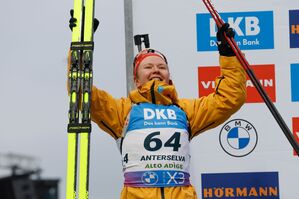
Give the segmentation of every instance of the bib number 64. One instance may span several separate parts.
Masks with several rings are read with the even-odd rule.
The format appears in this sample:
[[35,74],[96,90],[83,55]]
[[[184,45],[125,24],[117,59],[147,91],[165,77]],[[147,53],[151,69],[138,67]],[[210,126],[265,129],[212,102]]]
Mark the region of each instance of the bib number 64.
[[172,147],[173,149],[173,151],[178,151],[181,146],[180,141],[180,134],[179,132],[175,132],[163,145],[163,143],[161,139],[159,139],[160,132],[158,131],[156,132],[150,133],[144,140],[144,148],[149,151],[156,151],[160,149],[161,149],[162,146],[167,147]]

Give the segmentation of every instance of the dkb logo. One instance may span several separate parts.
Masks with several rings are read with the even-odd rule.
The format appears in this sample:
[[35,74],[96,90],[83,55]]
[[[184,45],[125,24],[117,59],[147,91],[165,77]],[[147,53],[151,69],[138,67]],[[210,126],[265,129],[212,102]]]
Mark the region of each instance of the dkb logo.
[[[236,33],[235,40],[238,45],[241,49],[247,50],[260,49],[274,49],[273,19],[273,11],[261,11],[259,12],[248,12],[226,13],[220,13],[221,18],[226,22],[228,22],[233,29],[234,29]],[[197,51],[213,51],[217,50],[216,39],[216,35],[217,29],[216,25],[214,21],[209,14],[196,14],[197,28]]]

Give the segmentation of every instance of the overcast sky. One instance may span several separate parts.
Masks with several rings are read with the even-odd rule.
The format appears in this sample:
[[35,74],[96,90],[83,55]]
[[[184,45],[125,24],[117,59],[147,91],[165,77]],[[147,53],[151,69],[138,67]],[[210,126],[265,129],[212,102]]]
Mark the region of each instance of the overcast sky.
[[[0,42],[1,46],[0,51],[1,62],[0,67],[0,87],[1,92],[0,103],[1,107],[0,122],[1,126],[0,135],[0,154],[12,153],[31,156],[39,159],[43,178],[60,178],[60,199],[65,197],[65,180],[67,147],[68,99],[66,89],[66,58],[71,39],[71,32],[68,27],[69,11],[73,6],[73,0],[62,1],[58,0],[45,1],[33,0],[12,0],[1,2],[0,11]],[[96,17],[101,21],[95,36],[94,83],[102,88],[107,90],[116,97],[125,96],[126,92],[124,36],[123,1],[100,0],[96,2]],[[94,126],[91,144],[90,197],[95,198],[100,196],[104,198],[118,198],[122,184],[122,177],[119,153],[116,146],[113,139],[99,130],[98,126]],[[6,175],[10,172],[0,168],[0,176]]]
[[[42,169],[41,178],[60,179],[59,190],[61,199],[65,198],[65,186],[67,147],[67,129],[69,104],[66,88],[66,74],[67,54],[71,40],[71,32],[68,27],[69,11],[73,6],[73,0],[62,1],[58,0],[7,0],[1,2],[0,11],[0,92],[0,127],[0,154],[12,153],[35,157],[40,163]],[[149,5],[145,6],[138,0],[135,5],[137,18],[142,19],[142,23],[138,23],[134,28],[151,33],[153,46],[166,54],[170,61],[171,72],[176,74],[173,78],[180,96],[187,97],[197,97],[197,66],[213,66],[218,65],[217,52],[201,53],[196,52],[195,29],[195,13],[202,12],[207,12],[201,1],[193,0],[187,2],[170,0],[160,1],[142,1]],[[99,27],[94,37],[95,42],[94,61],[94,84],[118,98],[126,95],[125,45],[123,1],[119,0],[96,0],[95,15],[100,21]],[[298,63],[297,50],[290,51],[287,40],[288,34],[288,25],[281,25],[288,21],[288,10],[292,8],[298,8],[298,1],[289,1],[287,5],[284,1],[267,0],[262,3],[255,1],[232,1],[215,1],[223,11],[254,10],[273,10],[277,13],[274,17],[277,30],[275,34],[277,38],[285,38],[276,40],[276,49],[269,51],[260,51],[246,52],[246,57],[255,64],[262,63],[271,63],[275,60],[269,60],[269,56],[276,58],[278,87],[286,87],[277,89],[277,96],[286,96],[289,86],[284,79],[290,76],[285,70],[289,63]],[[90,198],[119,198],[123,182],[123,178],[120,155],[113,138],[102,132],[94,123],[91,138],[90,183]],[[201,171],[226,171],[238,170],[247,171],[252,169],[251,159],[242,159],[242,167],[236,159],[225,156],[218,142],[218,130],[213,129],[215,133],[202,135],[195,140],[196,150],[203,152],[193,156],[200,166],[194,169],[196,176],[193,180],[199,184]],[[235,116],[250,119],[261,131],[259,141],[264,143],[258,145],[259,152],[271,151],[273,146],[280,146],[283,140],[285,149],[289,147],[284,136],[281,132],[273,133],[273,129],[269,130],[275,122],[264,104],[256,105],[245,105]],[[281,176],[291,170],[287,168],[291,165],[296,169],[296,163],[289,164],[276,158],[277,154],[273,152],[273,157],[276,162],[272,164],[268,164],[262,161],[257,161],[262,170],[281,170]],[[293,107],[298,105],[285,98],[277,102],[290,125],[291,117],[298,115],[298,109]],[[286,181],[293,185],[297,178],[293,175],[287,175]],[[0,167],[0,177],[9,174],[9,170],[5,170]],[[256,110],[264,114],[260,118],[256,117]],[[279,59],[281,52],[285,53],[286,59]],[[138,3],[144,9],[136,9]],[[164,28],[152,28],[158,24]],[[157,7],[158,3],[164,2],[163,6]],[[181,52],[189,54],[182,58]],[[182,35],[187,36],[182,39],[177,39]],[[265,161],[270,157],[265,153]],[[220,162],[222,170],[217,170]],[[154,13],[163,13],[163,18],[159,15]],[[185,21],[181,20],[182,16],[186,17]],[[213,154],[210,159],[208,151]],[[263,125],[268,121],[270,125]],[[0,166],[5,163],[0,161]],[[188,82],[188,90],[185,83]]]

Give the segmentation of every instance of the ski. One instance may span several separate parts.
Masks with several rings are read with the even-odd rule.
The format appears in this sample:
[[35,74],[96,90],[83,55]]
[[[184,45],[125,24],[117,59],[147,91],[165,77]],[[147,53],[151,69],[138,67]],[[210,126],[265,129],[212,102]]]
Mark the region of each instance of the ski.
[[73,16],[77,19],[76,24],[72,31],[72,39],[70,51],[69,87],[70,96],[69,103],[69,113],[68,136],[66,189],[66,199],[89,199],[89,167],[90,145],[91,122],[90,113],[90,105],[92,85],[92,75],[93,41],[93,30],[94,8],[94,0],[74,0]]

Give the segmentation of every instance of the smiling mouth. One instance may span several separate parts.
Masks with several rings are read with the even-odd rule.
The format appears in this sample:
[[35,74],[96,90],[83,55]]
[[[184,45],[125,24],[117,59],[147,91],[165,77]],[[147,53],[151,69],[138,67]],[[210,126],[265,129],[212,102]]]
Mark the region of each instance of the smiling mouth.
[[162,81],[163,80],[159,77],[152,77],[154,78],[150,78],[150,80],[154,80],[153,79]]

